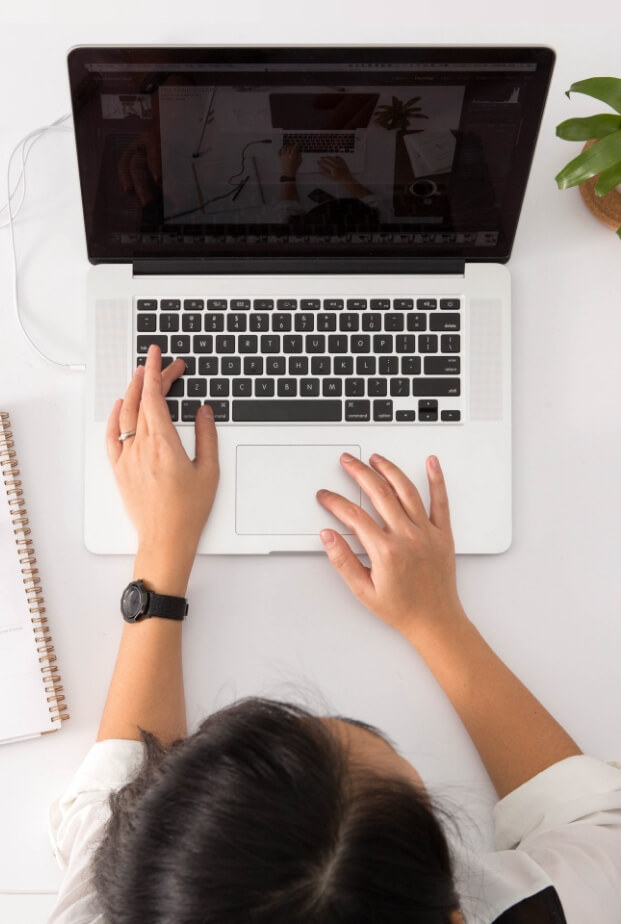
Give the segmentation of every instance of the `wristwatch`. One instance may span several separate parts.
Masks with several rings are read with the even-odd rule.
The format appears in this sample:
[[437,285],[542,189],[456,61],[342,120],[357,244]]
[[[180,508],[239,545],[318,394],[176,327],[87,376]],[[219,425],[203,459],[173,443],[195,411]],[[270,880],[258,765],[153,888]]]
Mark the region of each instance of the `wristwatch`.
[[282,175],[280,177],[280,181],[281,183],[288,182],[296,182],[296,177],[294,176]]
[[158,594],[149,591],[140,579],[129,583],[123,592],[121,599],[121,610],[124,620],[130,623],[134,623],[144,618],[158,617],[181,621],[185,619],[188,609],[188,604],[185,598]]

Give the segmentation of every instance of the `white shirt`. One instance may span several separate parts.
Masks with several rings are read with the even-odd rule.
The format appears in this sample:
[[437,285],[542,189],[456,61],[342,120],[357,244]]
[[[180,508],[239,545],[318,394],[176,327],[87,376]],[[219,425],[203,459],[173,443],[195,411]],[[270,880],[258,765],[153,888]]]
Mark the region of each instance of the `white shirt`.
[[[551,766],[498,802],[494,809],[495,851],[480,855],[453,844],[457,889],[467,924],[490,924],[507,908],[553,884],[558,892],[568,924],[619,924],[621,920],[621,764],[605,763],[587,756],[574,756]],[[99,842],[109,815],[108,795],[125,784],[141,764],[145,747],[139,741],[107,740],[94,744],[63,796],[52,804],[49,818],[52,843],[59,865],[67,871],[49,924],[103,924],[103,915],[99,912],[90,869],[91,856]]]

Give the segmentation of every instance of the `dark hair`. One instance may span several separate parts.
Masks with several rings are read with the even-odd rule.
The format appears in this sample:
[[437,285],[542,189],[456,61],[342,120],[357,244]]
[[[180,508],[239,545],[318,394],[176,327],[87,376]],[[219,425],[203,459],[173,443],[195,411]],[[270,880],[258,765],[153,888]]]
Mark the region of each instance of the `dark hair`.
[[107,924],[329,924],[447,924],[450,911],[458,907],[447,841],[424,790],[397,776],[388,778],[356,768],[340,739],[322,721],[297,706],[251,697],[211,715],[193,735],[165,749],[145,732],[146,760],[137,777],[111,797],[111,818],[94,860],[95,885]]

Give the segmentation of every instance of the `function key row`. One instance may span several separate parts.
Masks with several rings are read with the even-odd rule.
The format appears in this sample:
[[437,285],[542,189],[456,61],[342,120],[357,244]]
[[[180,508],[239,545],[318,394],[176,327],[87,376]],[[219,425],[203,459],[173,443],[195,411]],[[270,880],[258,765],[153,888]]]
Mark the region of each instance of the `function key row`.
[[264,298],[249,299],[245,298],[216,298],[210,299],[152,298],[150,299],[137,299],[137,311],[180,311],[182,307],[186,311],[200,311],[206,308],[210,311],[243,311],[253,309],[261,311],[274,310],[288,311],[300,309],[304,311],[314,311],[325,310],[334,311],[346,309],[351,310],[392,310],[406,311],[413,310],[432,311],[438,309],[448,311],[458,311],[461,307],[460,298],[346,298],[282,298],[278,299]]

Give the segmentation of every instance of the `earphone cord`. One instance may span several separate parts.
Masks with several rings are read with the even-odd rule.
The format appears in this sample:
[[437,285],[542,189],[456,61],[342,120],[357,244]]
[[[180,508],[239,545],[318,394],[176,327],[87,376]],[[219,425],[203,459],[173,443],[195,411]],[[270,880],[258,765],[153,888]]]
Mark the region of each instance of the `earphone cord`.
[[[18,268],[14,229],[14,222],[24,203],[26,192],[26,164],[31,151],[34,146],[48,131],[55,130],[71,131],[70,127],[63,124],[72,114],[67,113],[50,124],[33,131],[20,140],[11,153],[8,163],[7,172],[7,203],[0,208],[0,213],[7,211],[7,219],[0,224],[0,228],[8,227],[12,258],[12,279],[13,299],[15,315],[18,325],[25,339],[38,356],[50,365],[75,371],[84,371],[85,364],[72,364],[59,362],[46,355],[38,348],[24,328],[20,313],[18,278]],[[18,176],[13,190],[11,190],[11,170],[14,158],[21,147],[21,170]],[[13,198],[22,190],[17,207],[13,211],[12,202]]]

